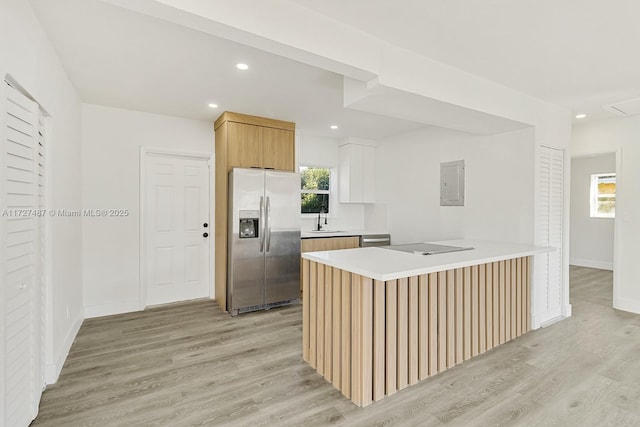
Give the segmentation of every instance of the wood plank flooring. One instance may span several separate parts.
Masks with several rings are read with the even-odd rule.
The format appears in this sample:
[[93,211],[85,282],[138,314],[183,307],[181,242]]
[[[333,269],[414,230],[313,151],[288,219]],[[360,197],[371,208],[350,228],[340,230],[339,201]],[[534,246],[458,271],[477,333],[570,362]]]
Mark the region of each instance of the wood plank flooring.
[[136,426],[159,425],[181,426],[204,425],[263,426],[269,425],[446,426],[640,426],[640,316],[611,309],[611,272],[571,266],[573,317],[544,329],[534,331],[362,409],[356,407],[302,360],[301,305],[230,318],[211,301],[198,301],[85,321],[74,343],[58,383],[47,388],[41,401],[40,414],[33,426]]

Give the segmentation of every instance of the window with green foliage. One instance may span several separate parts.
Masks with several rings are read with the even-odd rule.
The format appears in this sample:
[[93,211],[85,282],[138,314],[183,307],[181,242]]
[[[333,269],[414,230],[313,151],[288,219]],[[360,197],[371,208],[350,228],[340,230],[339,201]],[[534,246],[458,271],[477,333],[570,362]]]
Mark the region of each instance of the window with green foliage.
[[595,174],[591,175],[591,189],[590,216],[598,218],[615,218],[616,186],[616,173],[609,173],[607,174]]
[[330,192],[330,170],[326,168],[300,166],[301,182],[301,213],[328,213],[330,208],[329,206]]

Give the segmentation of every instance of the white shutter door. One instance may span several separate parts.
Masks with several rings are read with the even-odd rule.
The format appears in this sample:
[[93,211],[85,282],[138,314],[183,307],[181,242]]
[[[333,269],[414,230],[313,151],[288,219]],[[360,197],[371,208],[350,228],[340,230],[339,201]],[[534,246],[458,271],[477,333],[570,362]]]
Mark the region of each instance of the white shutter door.
[[4,420],[6,426],[27,426],[37,415],[38,403],[36,388],[39,360],[37,353],[38,343],[36,338],[39,333],[39,293],[36,266],[38,261],[36,227],[36,218],[30,211],[37,207],[37,104],[11,87],[7,87],[6,111],[3,147],[2,182],[4,205],[2,251],[4,269],[2,273],[4,314],[3,325],[5,329],[4,390]]
[[37,200],[36,205],[41,214],[36,217],[38,234],[37,251],[38,255],[37,266],[37,288],[39,293],[36,321],[38,326],[36,354],[38,355],[38,360],[36,366],[36,375],[35,396],[36,402],[39,402],[43,390],[46,384],[45,373],[45,348],[46,326],[45,322],[46,292],[45,294],[47,272],[45,268],[47,255],[46,246],[47,233],[46,224],[46,218],[49,218],[44,214],[46,207],[46,199],[45,194],[46,188],[46,172],[45,174],[46,160],[45,144],[46,138],[46,118],[40,109],[38,112],[38,132],[36,149],[37,153],[37,192]]
[[536,240],[537,245],[551,246],[557,249],[553,252],[536,257],[536,274],[537,280],[536,313],[540,322],[545,322],[561,315],[562,301],[562,264],[563,248],[562,244],[563,228],[563,210],[564,154],[562,150],[545,147],[540,147],[538,161],[538,210]]

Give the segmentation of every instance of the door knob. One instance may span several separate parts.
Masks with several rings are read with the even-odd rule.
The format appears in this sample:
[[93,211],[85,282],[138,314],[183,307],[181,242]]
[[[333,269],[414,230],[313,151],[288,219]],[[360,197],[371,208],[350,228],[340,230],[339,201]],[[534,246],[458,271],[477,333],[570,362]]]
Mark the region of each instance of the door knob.
[[208,226],[208,223],[204,223],[203,226],[205,228],[209,227]]
[[208,233],[206,231],[204,234],[203,232],[203,237],[207,238],[208,237]]

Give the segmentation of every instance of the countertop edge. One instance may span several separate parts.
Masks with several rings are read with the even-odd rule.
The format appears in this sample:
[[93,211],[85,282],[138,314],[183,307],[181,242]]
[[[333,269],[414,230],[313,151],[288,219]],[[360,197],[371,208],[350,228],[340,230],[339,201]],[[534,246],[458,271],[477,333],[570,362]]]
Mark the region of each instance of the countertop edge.
[[[480,254],[476,257],[470,258],[463,252],[443,254],[461,257],[465,259],[444,262],[436,265],[424,266],[419,265],[414,268],[404,268],[394,272],[382,273],[374,271],[352,261],[341,260],[339,252],[350,252],[370,249],[385,250],[378,248],[359,248],[334,251],[308,252],[301,254],[302,258],[371,278],[375,280],[386,281],[466,267],[474,265],[496,262],[514,258],[537,255],[555,251],[557,248],[550,247],[527,245],[516,245],[528,247],[517,250],[506,250],[501,253],[484,256]],[[469,241],[445,241],[449,244],[474,243]],[[474,248],[483,250],[482,243],[475,242]],[[416,256],[411,254],[400,253],[400,256],[405,257],[404,261],[410,260],[405,256]],[[389,257],[398,257],[398,253],[389,252]],[[500,246],[501,244],[493,242],[486,242],[494,246]],[[515,245],[507,244],[502,244],[507,248]],[[424,260],[415,259],[417,264]],[[428,242],[432,243],[446,243],[444,242]]]
[[325,232],[301,231],[301,239],[316,239],[338,237],[357,237],[365,235],[369,235],[390,234],[386,231],[374,230],[342,230],[344,231]]

